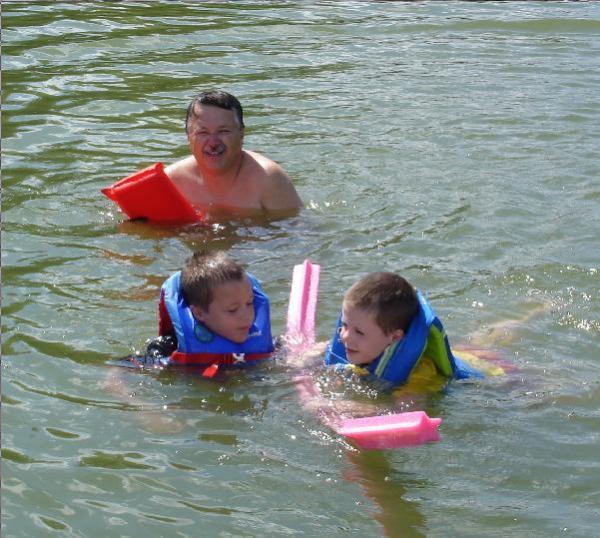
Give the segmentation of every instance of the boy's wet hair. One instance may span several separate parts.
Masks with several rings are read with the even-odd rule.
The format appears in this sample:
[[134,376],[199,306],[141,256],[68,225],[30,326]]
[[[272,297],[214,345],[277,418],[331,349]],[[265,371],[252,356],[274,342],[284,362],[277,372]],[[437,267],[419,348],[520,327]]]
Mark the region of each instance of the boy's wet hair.
[[413,318],[417,315],[419,303],[415,289],[406,279],[394,273],[388,272],[375,272],[364,277],[354,284],[346,293],[343,301],[350,306],[356,307],[374,314],[376,323],[384,333],[388,334],[395,330],[400,329],[406,332]]
[[218,90],[200,92],[192,101],[188,107],[185,124],[186,133],[188,133],[188,129],[191,117],[196,115],[196,104],[213,106],[227,110],[233,110],[241,128],[244,128],[243,115],[243,109],[241,104],[237,98],[231,94]]
[[197,251],[185,261],[181,274],[181,289],[184,300],[191,306],[196,306],[207,312],[214,297],[214,290],[216,286],[229,282],[242,280],[246,274],[245,270],[240,264],[229,257],[224,251]]

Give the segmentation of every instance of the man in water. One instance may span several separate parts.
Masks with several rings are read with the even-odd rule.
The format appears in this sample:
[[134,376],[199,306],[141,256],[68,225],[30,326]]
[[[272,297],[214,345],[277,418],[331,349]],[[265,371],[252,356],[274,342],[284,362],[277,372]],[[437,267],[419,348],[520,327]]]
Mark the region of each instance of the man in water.
[[244,127],[242,106],[236,97],[223,91],[208,91],[196,96],[188,108],[186,120],[186,129],[191,155],[168,166],[165,171],[176,186],[195,208],[206,210],[242,211],[263,210],[275,212],[288,212],[302,207],[302,202],[293,185],[290,178],[280,165],[258,153],[243,149]]

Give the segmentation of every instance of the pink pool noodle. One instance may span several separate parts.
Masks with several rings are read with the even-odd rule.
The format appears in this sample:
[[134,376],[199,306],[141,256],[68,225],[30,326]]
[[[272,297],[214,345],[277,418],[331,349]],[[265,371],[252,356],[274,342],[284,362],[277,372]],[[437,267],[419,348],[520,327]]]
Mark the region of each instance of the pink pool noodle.
[[413,446],[440,439],[438,428],[441,422],[441,418],[431,418],[423,411],[415,411],[389,415],[374,416],[344,420],[335,427],[337,433],[353,441],[363,449],[384,449]]
[[292,347],[300,346],[304,347],[315,343],[315,322],[320,270],[320,266],[311,264],[310,260],[306,260],[300,265],[296,265],[293,270],[292,284],[289,302],[287,320],[287,333],[288,341]]
[[[367,449],[387,449],[419,445],[431,441],[436,441],[440,439],[438,428],[441,422],[441,418],[430,418],[423,410],[389,415],[373,416],[351,419],[343,419],[333,414],[331,410],[320,412],[322,421],[341,435],[349,439],[362,448]],[[286,339],[291,353],[300,353],[315,342],[315,322],[320,270],[320,266],[311,264],[310,260],[305,260],[303,264],[294,266],[288,311]],[[322,397],[310,376],[299,376],[296,381],[301,400],[306,406],[311,400]]]

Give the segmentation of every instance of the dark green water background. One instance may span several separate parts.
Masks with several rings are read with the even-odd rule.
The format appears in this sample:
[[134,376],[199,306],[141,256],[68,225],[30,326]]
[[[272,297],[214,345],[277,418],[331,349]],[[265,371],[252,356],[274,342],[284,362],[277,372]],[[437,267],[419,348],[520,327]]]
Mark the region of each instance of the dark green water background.
[[[594,536],[600,519],[599,228],[600,202],[600,3],[549,2],[32,2],[2,1],[2,536],[115,536]],[[292,266],[307,257],[323,266],[318,319],[319,338],[329,338],[344,290],[361,274],[380,269],[399,271],[428,294],[454,343],[467,343],[476,331],[544,309],[508,333],[500,351],[518,370],[511,376],[452,385],[449,391],[418,404],[442,420],[442,442],[412,449],[370,454],[355,452],[299,406],[290,372],[280,360],[216,383],[193,375],[125,373],[125,401],[106,388],[107,361],[140,347],[156,331],[155,302],[160,284],[194,248],[204,245],[228,250],[260,278],[271,298],[274,333],[283,332]],[[236,93],[246,108],[247,148],[260,150],[287,168],[307,206],[297,218],[224,221],[206,227],[167,229],[127,222],[98,189],[139,168],[186,155],[183,121],[186,105],[196,91],[217,87]]]

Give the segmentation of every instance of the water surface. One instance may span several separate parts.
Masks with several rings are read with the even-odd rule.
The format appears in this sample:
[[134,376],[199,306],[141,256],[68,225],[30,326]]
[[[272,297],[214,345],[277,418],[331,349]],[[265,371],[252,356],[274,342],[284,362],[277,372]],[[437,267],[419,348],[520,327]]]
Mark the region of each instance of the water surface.
[[[442,536],[594,536],[600,516],[599,414],[599,159],[600,7],[595,3],[537,2],[233,2],[29,2],[3,1],[2,154],[2,524],[4,536],[283,536],[287,535]],[[318,316],[319,338],[329,338],[344,290],[359,276],[377,269],[398,271],[427,293],[455,344],[470,343],[477,332],[517,368],[509,377],[453,384],[447,392],[417,403],[431,415],[443,417],[442,442],[409,450],[357,453],[300,407],[289,371],[281,360],[216,382],[172,371],[153,376],[124,371],[124,399],[107,388],[108,360],[138,349],[156,330],[155,300],[161,283],[195,247],[225,248],[258,275],[271,298],[274,333],[283,332],[292,266],[308,257],[323,268]],[[307,207],[294,218],[221,220],[206,226],[171,229],[128,222],[98,190],[141,167],[186,156],[183,115],[195,92],[218,87],[238,95],[246,112],[246,147],[263,152],[286,167]],[[494,324],[521,318],[523,322],[491,337]]]

